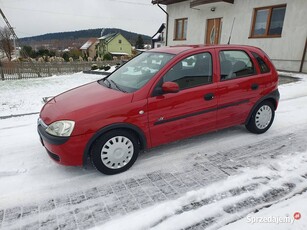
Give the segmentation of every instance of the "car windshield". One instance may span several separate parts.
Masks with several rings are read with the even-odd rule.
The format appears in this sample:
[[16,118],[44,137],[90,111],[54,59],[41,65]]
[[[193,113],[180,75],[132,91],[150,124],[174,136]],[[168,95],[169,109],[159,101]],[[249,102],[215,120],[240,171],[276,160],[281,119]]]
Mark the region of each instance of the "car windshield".
[[133,92],[139,89],[143,86],[160,70],[164,67],[167,62],[171,60],[174,55],[170,54],[164,53],[144,52],[128,62],[106,78],[102,79],[99,83],[104,84],[111,88],[119,90],[125,92]]

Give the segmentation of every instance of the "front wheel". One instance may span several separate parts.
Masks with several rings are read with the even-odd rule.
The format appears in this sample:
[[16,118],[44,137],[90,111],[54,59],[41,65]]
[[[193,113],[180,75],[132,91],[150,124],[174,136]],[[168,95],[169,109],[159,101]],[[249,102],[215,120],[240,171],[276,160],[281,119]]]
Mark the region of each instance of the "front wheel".
[[92,150],[92,162],[96,169],[105,174],[110,175],[120,173],[127,170],[133,165],[137,158],[140,148],[137,137],[132,133],[128,131],[124,130],[113,130],[104,134],[97,139],[94,144]]
[[273,104],[269,101],[265,101],[261,103],[260,103],[254,110],[251,117],[246,125],[246,127],[249,131],[253,133],[260,134],[265,132],[269,129],[273,122],[275,114],[275,110]]

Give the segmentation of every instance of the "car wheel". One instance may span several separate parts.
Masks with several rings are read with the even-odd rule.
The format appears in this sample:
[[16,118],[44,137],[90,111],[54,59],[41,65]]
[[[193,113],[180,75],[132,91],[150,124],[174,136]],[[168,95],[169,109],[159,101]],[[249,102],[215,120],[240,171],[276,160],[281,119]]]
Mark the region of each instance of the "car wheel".
[[131,132],[124,130],[113,130],[104,134],[97,139],[94,144],[92,150],[92,162],[96,169],[105,174],[111,175],[123,172],[130,168],[134,163],[137,159],[140,148],[137,137]]
[[275,110],[273,105],[270,101],[265,101],[261,103],[254,109],[249,121],[246,125],[246,127],[249,131],[253,133],[260,134],[265,132],[269,129],[273,122],[275,114]]

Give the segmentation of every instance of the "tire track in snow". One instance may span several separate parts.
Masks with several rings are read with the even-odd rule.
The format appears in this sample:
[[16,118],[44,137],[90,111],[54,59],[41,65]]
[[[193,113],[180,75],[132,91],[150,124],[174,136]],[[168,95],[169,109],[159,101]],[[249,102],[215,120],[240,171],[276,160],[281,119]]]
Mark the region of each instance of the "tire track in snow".
[[[179,166],[177,172],[161,171],[146,173],[136,178],[129,178],[123,181],[119,180],[106,185],[89,188],[85,188],[70,194],[63,194],[40,203],[20,204],[16,207],[0,209],[0,229],[26,228],[31,229],[51,229],[56,228],[77,229],[88,229],[131,214],[145,208],[151,209],[152,205],[163,202],[167,203],[183,195],[183,200],[171,214],[166,214],[149,220],[153,229],[162,229],[163,225],[177,218],[184,220],[186,216],[190,217],[201,210],[200,218],[192,223],[188,222],[179,229],[208,228],[228,223],[242,217],[245,214],[270,204],[264,200],[270,195],[263,195],[272,193],[283,194],[277,199],[282,199],[300,191],[300,182],[295,182],[293,188],[286,190],[288,181],[306,181],[307,170],[302,173],[297,173],[294,178],[287,180],[281,177],[278,165],[271,164],[266,169],[268,173],[254,171],[254,175],[249,178],[243,173],[246,167],[256,167],[276,158],[306,149],[306,141],[302,140],[304,130],[281,135],[240,147],[218,152],[214,155],[207,157],[201,154],[191,154],[185,161],[185,167]],[[201,188],[205,192],[216,180],[222,182],[233,177],[237,178],[238,174],[240,179],[227,186],[220,186],[216,189],[193,196],[185,201],[184,197],[189,195],[188,191],[194,193]],[[260,202],[256,208],[242,205],[254,201]],[[242,207],[236,211],[234,207]],[[228,222],[221,222],[224,218]],[[205,215],[206,211],[213,210]]]

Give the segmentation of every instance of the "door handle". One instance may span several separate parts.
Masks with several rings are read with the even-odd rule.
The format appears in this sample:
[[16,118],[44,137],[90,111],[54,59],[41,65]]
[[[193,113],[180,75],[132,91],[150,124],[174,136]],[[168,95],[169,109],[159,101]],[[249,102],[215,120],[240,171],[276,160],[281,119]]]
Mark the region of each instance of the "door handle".
[[205,95],[204,98],[207,102],[208,101],[214,99],[214,94],[213,93],[209,93]]
[[253,90],[257,90],[259,87],[259,85],[255,83],[251,85],[251,89]]

